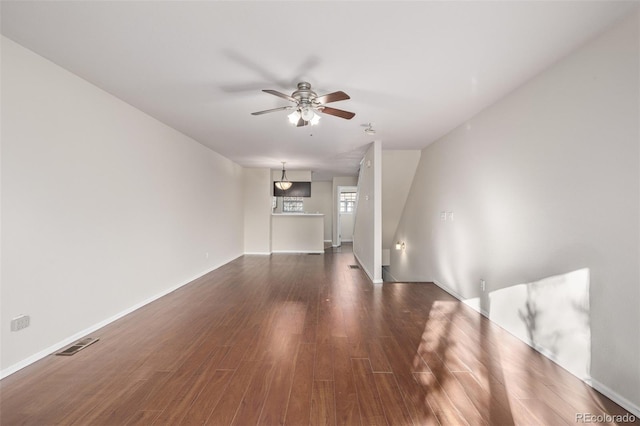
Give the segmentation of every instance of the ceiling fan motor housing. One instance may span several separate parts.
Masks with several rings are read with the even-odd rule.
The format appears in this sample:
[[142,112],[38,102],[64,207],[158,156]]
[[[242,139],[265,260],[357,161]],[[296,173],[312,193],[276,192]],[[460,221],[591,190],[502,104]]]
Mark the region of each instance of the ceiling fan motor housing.
[[317,98],[317,94],[311,90],[311,85],[307,82],[301,82],[296,86],[299,88],[290,95],[298,101],[300,106],[304,106],[306,104],[310,105]]

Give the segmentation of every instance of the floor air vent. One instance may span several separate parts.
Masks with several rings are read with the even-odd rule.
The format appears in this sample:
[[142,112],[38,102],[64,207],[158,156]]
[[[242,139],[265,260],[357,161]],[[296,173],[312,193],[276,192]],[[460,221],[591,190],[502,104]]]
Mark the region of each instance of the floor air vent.
[[348,268],[353,269],[360,269],[359,265],[353,264],[352,264],[348,266],[350,267]]
[[64,356],[69,356],[73,355],[81,350],[98,341],[100,338],[94,338],[88,337],[82,339],[75,343],[71,346],[55,354],[57,355]]

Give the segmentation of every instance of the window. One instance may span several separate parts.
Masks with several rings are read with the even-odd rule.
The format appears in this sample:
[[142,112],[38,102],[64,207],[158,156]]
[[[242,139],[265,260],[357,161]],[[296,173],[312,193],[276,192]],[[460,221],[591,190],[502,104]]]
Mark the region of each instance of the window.
[[303,197],[283,197],[283,212],[304,212],[303,203]]
[[356,192],[340,192],[340,213],[353,213],[355,209],[356,196]]

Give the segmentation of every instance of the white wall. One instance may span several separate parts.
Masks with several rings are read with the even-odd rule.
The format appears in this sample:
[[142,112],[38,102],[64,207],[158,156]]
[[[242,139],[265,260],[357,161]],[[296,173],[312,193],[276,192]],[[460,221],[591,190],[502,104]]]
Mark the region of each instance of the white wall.
[[[572,363],[587,359],[587,372],[593,378],[595,386],[638,413],[640,402],[640,273],[638,264],[640,227],[639,70],[638,18],[637,14],[577,51],[429,147],[424,149],[395,239],[408,242],[405,252],[392,250],[391,272],[397,280],[435,280],[464,299],[479,299],[477,306],[508,329],[514,325],[508,321],[526,321],[527,307],[547,318],[536,332],[564,334],[563,309],[576,310],[571,322],[583,311],[581,327],[590,334],[590,346],[563,344],[562,351],[574,350],[579,354],[564,361],[571,370]],[[508,289],[523,285],[532,291],[551,282],[562,287],[562,299],[587,302],[559,308],[548,292],[546,297],[510,298]],[[558,359],[563,355],[550,343],[540,348]],[[588,281],[569,287],[569,276],[587,277]],[[442,211],[453,212],[454,221],[439,219]],[[486,292],[480,290],[480,278],[486,279]]]
[[246,168],[244,171],[244,254],[270,254],[271,250],[271,224],[272,198],[271,194],[272,188],[271,173],[270,169],[264,168],[258,168],[252,169]]
[[323,237],[324,241],[331,241],[332,221],[332,205],[332,182],[328,181],[318,181],[316,182],[311,182],[311,197],[304,199],[304,208],[306,212],[324,214],[324,230]]
[[[2,376],[69,342],[82,333],[239,256],[243,251],[243,221],[242,168],[192,140],[72,74],[3,37],[2,42],[2,189],[2,254],[0,318]],[[19,332],[10,332],[10,319],[19,314],[31,315],[31,326]]]
[[421,150],[382,150],[382,248],[388,250],[394,248],[395,244],[394,236],[417,168],[421,154]]
[[353,253],[374,284],[382,283],[382,275],[381,206],[381,141],[376,141],[371,144],[363,159],[358,180],[358,196],[353,235]]

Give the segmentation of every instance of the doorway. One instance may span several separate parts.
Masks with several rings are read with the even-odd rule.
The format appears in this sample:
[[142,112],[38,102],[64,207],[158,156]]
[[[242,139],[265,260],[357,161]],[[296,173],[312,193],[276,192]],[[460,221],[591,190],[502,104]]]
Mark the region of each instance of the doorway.
[[353,235],[357,197],[357,186],[337,186],[337,228],[338,234],[337,245],[340,246],[344,242],[353,242]]

